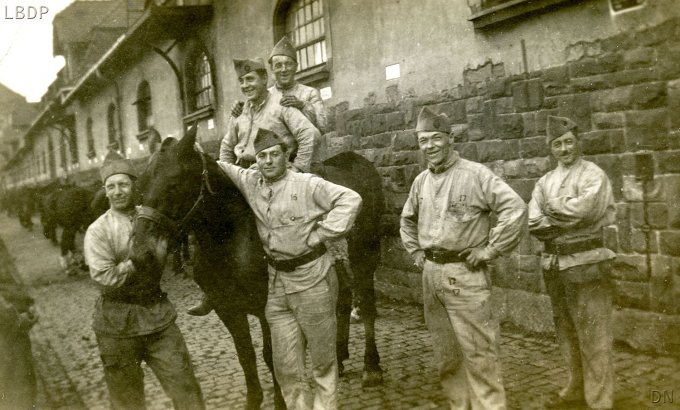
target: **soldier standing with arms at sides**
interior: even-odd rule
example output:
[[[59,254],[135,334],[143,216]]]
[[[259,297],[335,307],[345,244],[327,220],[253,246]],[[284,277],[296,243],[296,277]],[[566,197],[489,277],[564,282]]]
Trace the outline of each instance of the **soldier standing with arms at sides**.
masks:
[[[558,341],[566,360],[569,374],[567,385],[546,403],[547,408],[569,408],[586,402],[590,409],[608,409],[613,407],[614,378],[611,348],[613,340],[611,325],[613,291],[610,279],[610,262],[616,254],[603,246],[602,228],[615,222],[615,209],[611,184],[606,174],[596,165],[581,158],[576,124],[568,118],[549,116],[547,124],[547,138],[552,154],[558,162],[557,167],[542,177],[535,186],[529,206],[529,230],[532,235],[544,242],[543,265],[545,284],[550,296]]]
[[[145,361],[157,376],[164,390],[172,400],[175,409],[204,409],[203,399],[183,336],[175,323],[176,315],[174,307],[160,287],[161,273],[139,272],[129,257],[129,240],[132,230],[135,211],[133,195],[136,176],[132,163],[114,152],[109,152],[101,168],[100,173],[111,208],[89,226],[84,239],[84,254],[90,269],[90,276],[100,286],[101,294],[95,305],[93,326],[102,361],[112,409],[145,409],[143,373],[140,362]],[[161,241],[155,254],[164,255],[167,251],[167,241]]]
[[[500,333],[498,321],[492,316],[491,289],[486,263],[497,257],[514,249],[519,242],[519,235],[526,218],[526,204],[504,181],[483,165],[463,159],[453,149],[448,118],[443,114],[436,115],[425,106],[419,114],[416,130],[419,147],[427,159],[428,168],[415,178],[401,215],[401,236],[404,246],[423,273],[423,295],[425,319],[432,338],[436,362],[439,367],[440,380],[451,409],[506,409],[506,401],[498,352]],[[496,213],[498,221],[494,227],[490,227],[490,212]]]
[[[305,364],[306,354],[309,350],[315,386],[313,404],[315,410],[332,410],[337,408],[338,364],[336,354],[336,309],[338,285],[333,259],[323,243],[333,243],[347,234],[353,225],[361,205],[361,197],[350,189],[334,184],[312,174],[293,172],[287,168],[287,147],[283,139],[271,131],[260,128],[254,142],[258,169],[245,169],[227,162],[217,161],[219,165],[242,193],[254,212],[258,231],[268,258],[269,290],[265,313],[271,330],[274,370],[288,409],[308,409]]]

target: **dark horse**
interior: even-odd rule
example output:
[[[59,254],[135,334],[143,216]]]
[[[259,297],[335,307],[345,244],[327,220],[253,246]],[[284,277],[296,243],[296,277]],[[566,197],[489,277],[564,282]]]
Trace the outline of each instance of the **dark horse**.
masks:
[[[75,237],[78,231],[86,229],[93,220],[93,216],[90,206],[93,194],[86,189],[72,184],[63,184],[58,183],[49,185],[43,189],[40,208],[43,231],[46,237],[56,243],[56,226],[62,226],[62,233],[59,241],[63,267],[68,269],[70,274],[74,274],[78,264],[72,260],[76,253]]]
[[[190,230],[195,233],[197,245],[194,279],[213,304],[215,311],[232,335],[239,360],[245,374],[247,389],[247,409],[259,409],[263,396],[256,366],[256,358],[246,314],[251,314],[259,318],[263,334],[263,353],[265,362],[272,371],[271,337],[264,313],[267,296],[267,268],[253,213],[241,194],[210,157],[195,149],[196,128],[192,127],[180,142],[170,138],[164,140],[159,151],[154,154],[140,180],[142,204],[136,220],[132,240],[133,260],[154,259],[155,246],[158,241],[182,230]],[[350,261],[366,330],[366,344],[363,381],[365,385],[374,385],[382,382],[382,371],[374,338],[375,304],[373,274],[380,258],[378,228],[383,205],[380,176],[369,161],[353,153],[343,153],[326,161],[319,171],[329,180],[354,189],[363,197],[363,207],[350,237]],[[350,289],[345,289],[339,294],[338,307],[339,318],[338,355],[339,363],[348,358],[349,317],[352,299]],[[278,408],[286,408],[275,380],[275,403]]]

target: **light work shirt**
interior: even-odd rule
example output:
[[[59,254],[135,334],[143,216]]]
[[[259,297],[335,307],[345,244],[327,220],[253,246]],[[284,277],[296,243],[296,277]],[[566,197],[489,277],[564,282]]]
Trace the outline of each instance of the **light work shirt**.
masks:
[[[284,107],[279,104],[280,98],[274,98],[269,92],[259,106],[253,106],[249,100],[244,104],[243,111],[239,117],[230,119],[227,132],[221,142],[219,158],[222,162],[237,163],[241,160],[255,162],[254,140],[259,128],[267,129],[282,137],[287,144],[291,148],[297,145],[297,154],[293,162],[294,166],[299,170],[306,172],[310,171],[313,149],[315,140],[320,140],[320,132],[298,109],[290,107]]]
[[[449,160],[448,168],[437,173],[429,169],[416,176],[401,214],[400,233],[405,249],[411,254],[428,249],[448,250],[458,252],[475,247],[485,247],[492,258],[512,250],[519,242],[519,235],[526,218],[526,205],[516,192],[484,165],[460,158],[457,152],[453,151]],[[490,212],[496,212],[498,222],[491,229]]]
[[[309,119],[312,123],[321,133],[325,132],[327,126],[328,116],[318,89],[296,82],[290,88],[282,88],[276,85],[268,89],[274,101],[279,101],[284,96],[291,95],[306,103],[301,111],[304,116]]]
[[[255,214],[257,229],[267,255],[276,260],[288,260],[311,252],[315,246],[328,239],[336,239],[344,236],[349,232],[361,207],[361,197],[355,192],[342,186],[334,184],[315,175],[288,171],[279,179],[273,182],[266,181],[258,170],[242,168],[226,162],[218,161],[219,165],[242,193]],[[292,272],[278,271],[269,266],[270,288],[277,274],[281,279],[287,294],[309,289],[325,277],[333,260],[327,252],[324,256],[301,266]]]
[[[124,285],[126,280],[135,268],[128,258],[128,244],[132,228],[133,216],[110,209],[88,227],[84,241],[84,256],[90,271],[90,276],[100,287],[103,294],[109,289],[119,288]],[[175,321],[176,313],[173,306],[167,299],[145,306],[108,300],[101,296],[97,300],[95,307],[93,328],[96,333],[114,337],[123,337],[143,335],[157,332],[166,328]]]
[[[602,228],[614,223],[616,214],[613,193],[610,181],[605,172],[594,163],[579,158],[572,166],[566,167],[561,164],[545,175],[536,183],[529,205],[529,231],[541,238],[541,233],[552,228],[560,228],[563,232],[553,240],[559,242],[568,242],[602,237]],[[568,255],[558,256],[559,269],[562,270],[577,266],[609,260],[615,258],[615,252],[603,247]],[[544,254],[542,262],[544,269],[548,269],[553,258],[551,254]]]

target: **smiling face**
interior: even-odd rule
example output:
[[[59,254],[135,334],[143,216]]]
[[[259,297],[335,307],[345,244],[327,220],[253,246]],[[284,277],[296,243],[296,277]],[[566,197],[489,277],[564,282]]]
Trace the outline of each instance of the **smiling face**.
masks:
[[[267,78],[266,74],[261,74],[256,71],[252,71],[239,78],[240,89],[246,98],[253,103],[259,102],[265,95],[267,87]]]
[[[578,141],[577,137],[571,132],[567,132],[567,133],[558,138],[557,138],[550,142],[551,153],[560,164],[567,167],[573,164],[580,156]]]
[[[122,212],[126,212],[130,211],[134,208],[133,195],[133,182],[130,176],[126,174],[114,174],[107,178],[104,185],[107,198],[109,199],[112,209]]]
[[[266,180],[276,180],[285,173],[287,162],[287,153],[282,144],[279,144],[259,151],[256,155],[256,161],[260,172]]]
[[[281,87],[286,88],[292,85],[295,80],[294,76],[297,70],[298,65],[296,61],[287,56],[281,55],[276,55],[272,57],[270,65],[271,68],[277,83]]]
[[[451,138],[448,135],[441,132],[434,132],[424,131],[417,133],[419,148],[423,153],[429,165],[435,167],[439,166],[445,163],[451,154],[452,146]]]

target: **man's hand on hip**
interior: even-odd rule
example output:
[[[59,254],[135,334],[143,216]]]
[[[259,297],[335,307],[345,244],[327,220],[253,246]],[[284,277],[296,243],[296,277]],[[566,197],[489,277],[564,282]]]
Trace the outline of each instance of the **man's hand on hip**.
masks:
[[[349,260],[347,239],[343,238],[336,239],[325,239],[324,243],[329,254],[336,260]]]
[[[478,268],[486,262],[492,259],[490,253],[483,247],[477,247],[473,248],[469,248],[462,251],[459,255],[463,258],[465,258],[466,262],[469,268],[474,269]]]
[[[422,270],[424,269],[425,259],[425,255],[424,251],[420,250],[422,251],[417,251],[413,254],[414,264],[418,269]]]

